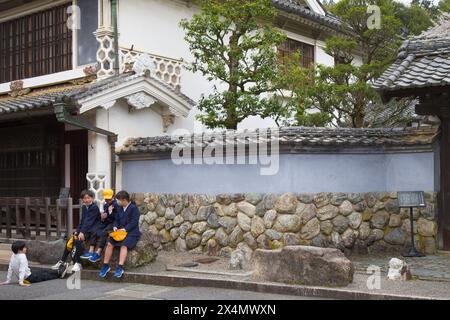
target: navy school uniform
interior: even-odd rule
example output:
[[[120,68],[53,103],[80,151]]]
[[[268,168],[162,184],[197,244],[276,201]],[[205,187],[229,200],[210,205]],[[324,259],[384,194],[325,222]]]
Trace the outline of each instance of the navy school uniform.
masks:
[[[105,201],[104,208],[104,212],[107,213],[108,213],[108,217],[104,220],[102,221],[103,227],[107,228],[106,227],[111,224],[114,224],[119,207],[116,200],[114,199],[111,204],[109,204],[106,202]],[[113,210],[111,214],[109,214],[109,207],[112,206],[113,206]]]
[[[91,245],[95,242],[98,231],[102,228],[102,224],[100,211],[97,205],[94,203],[89,206],[82,206],[82,216],[81,221],[76,231],[78,234],[83,233],[85,236],[87,242]]]
[[[140,212],[138,208],[135,204],[132,203],[131,202],[127,208],[119,207],[114,224],[117,229],[125,229],[127,233],[127,237],[122,242],[118,242],[111,238],[109,240],[112,245],[116,247],[126,246],[130,250],[136,247],[137,244],[141,237],[141,233],[139,228],[139,224]]]

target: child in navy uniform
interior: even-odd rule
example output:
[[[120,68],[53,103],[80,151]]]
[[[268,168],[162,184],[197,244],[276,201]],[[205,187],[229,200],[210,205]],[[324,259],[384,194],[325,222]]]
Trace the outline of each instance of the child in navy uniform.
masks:
[[[97,233],[102,226],[100,211],[98,207],[94,202],[95,194],[89,190],[84,190],[81,194],[81,198],[83,202],[81,222],[76,230],[72,235],[77,238],[73,240],[73,249],[69,250],[66,245],[62,258],[52,269],[57,270],[61,264],[65,262],[70,255],[74,264],[70,271],[73,272],[81,271],[81,259],[89,259],[94,252],[97,239]],[[85,250],[84,244],[85,240],[89,246],[89,252],[83,253]]]
[[[115,231],[119,230],[123,230],[127,233],[126,237],[123,241],[118,242],[111,238],[110,238],[105,252],[104,263],[99,275],[101,278],[105,278],[111,269],[109,263],[115,247],[120,247],[119,263],[113,276],[120,279],[123,275],[124,271],[123,267],[126,261],[128,251],[134,249],[140,239],[141,235],[139,228],[139,224],[140,212],[136,205],[130,202],[130,195],[125,191],[121,191],[116,195],[117,203],[119,207],[116,217],[113,230]]]
[[[109,237],[109,233],[113,231],[115,218],[116,218],[118,207],[116,199],[114,197],[114,191],[110,189],[103,190],[103,198],[105,201],[104,207],[104,211],[101,215],[102,222],[102,226],[97,233],[97,251],[89,259],[90,262],[95,263],[101,260],[101,255],[107,243]]]

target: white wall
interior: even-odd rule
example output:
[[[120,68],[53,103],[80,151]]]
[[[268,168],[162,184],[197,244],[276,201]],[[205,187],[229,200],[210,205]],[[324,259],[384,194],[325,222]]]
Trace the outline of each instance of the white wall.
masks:
[[[179,22],[183,19],[190,19],[197,9],[192,6],[188,6],[185,1],[169,0],[128,0],[119,2],[119,14],[120,46],[130,48],[133,44],[135,49],[172,58],[183,58],[186,62],[193,61],[188,46],[184,39],[185,33],[179,26]],[[182,79],[182,91],[195,101],[199,100],[202,94],[206,95],[212,91],[213,84],[202,77],[183,70]],[[335,61],[322,50],[324,43],[319,41],[316,45],[316,40],[296,33],[286,32],[288,37],[311,44],[316,46],[316,62],[332,66]],[[263,127],[272,127],[277,126],[272,119],[262,119],[258,117],[250,117],[239,124],[239,129],[243,129]],[[198,112],[196,108],[191,111],[192,120]]]

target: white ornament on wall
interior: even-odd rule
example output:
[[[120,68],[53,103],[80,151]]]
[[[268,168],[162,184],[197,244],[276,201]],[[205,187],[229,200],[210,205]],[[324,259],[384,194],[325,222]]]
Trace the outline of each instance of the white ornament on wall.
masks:
[[[106,174],[98,173],[87,173],[86,176],[87,181],[89,186],[88,189],[94,193],[95,197],[94,201],[98,204],[101,211],[103,210],[103,206],[104,202],[103,197],[103,192],[106,188]]]
[[[127,102],[134,110],[138,110],[149,107],[159,101],[156,100],[156,99],[149,95],[144,92],[140,92],[133,94],[125,98]]]

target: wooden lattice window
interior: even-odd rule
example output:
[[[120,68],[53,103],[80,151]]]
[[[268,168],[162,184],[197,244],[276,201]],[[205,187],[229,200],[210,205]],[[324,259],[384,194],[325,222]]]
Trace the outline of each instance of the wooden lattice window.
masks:
[[[278,49],[279,55],[281,62],[289,61],[295,53],[299,53],[301,61],[302,66],[306,67],[310,67],[314,62],[314,47],[315,46],[291,39],[287,39]]]
[[[71,4],[67,4],[55,7],[15,19],[0,23],[0,83],[65,71],[72,69],[72,31],[67,26],[67,21],[69,17],[67,9]]]

